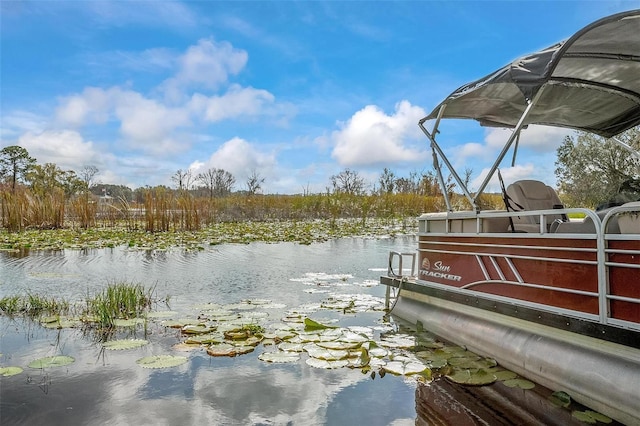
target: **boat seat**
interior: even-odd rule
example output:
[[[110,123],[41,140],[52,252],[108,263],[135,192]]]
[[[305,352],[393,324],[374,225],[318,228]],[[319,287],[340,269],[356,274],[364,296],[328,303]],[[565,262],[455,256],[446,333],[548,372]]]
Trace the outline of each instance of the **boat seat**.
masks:
[[[637,210],[631,212],[621,213],[618,217],[618,225],[621,233],[634,234],[640,234],[640,201],[636,201],[623,204],[623,206],[632,206],[637,208]]]
[[[519,180],[509,185],[506,190],[507,210],[514,211],[525,211],[548,210],[564,208],[555,190],[541,181],[533,180]],[[513,217],[513,223],[514,231],[525,232],[539,232],[540,216],[534,215],[529,216],[517,216]],[[546,216],[547,230],[549,230],[551,224],[556,220],[564,221],[567,219],[561,214]]]

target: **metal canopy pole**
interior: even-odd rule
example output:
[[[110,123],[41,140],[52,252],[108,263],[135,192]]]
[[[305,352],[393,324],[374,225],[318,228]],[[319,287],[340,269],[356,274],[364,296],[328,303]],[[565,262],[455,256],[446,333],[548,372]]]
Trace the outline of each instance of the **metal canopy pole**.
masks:
[[[431,146],[434,160],[434,166],[436,169],[439,182],[443,192],[448,211],[452,211],[451,205],[440,166],[437,158],[438,154],[454,178],[475,210],[478,210],[474,199],[470,194],[466,186],[461,179],[436,141],[435,136],[440,122],[445,110],[446,104],[445,104],[440,107],[432,132],[430,133],[424,126],[425,119],[419,120],[419,126],[431,142]]]
[[[515,165],[519,143],[521,131],[518,131],[517,136],[515,142],[513,156],[512,160],[511,167],[514,167]]]
[[[544,88],[540,88],[532,101],[529,101],[527,106],[521,116],[519,120],[514,128],[512,133],[489,172],[488,173],[476,194],[473,205],[475,205],[475,201],[484,190],[495,173],[496,170],[499,166],[510,147],[516,138],[519,137],[520,132],[524,125],[524,121],[539,98]]]

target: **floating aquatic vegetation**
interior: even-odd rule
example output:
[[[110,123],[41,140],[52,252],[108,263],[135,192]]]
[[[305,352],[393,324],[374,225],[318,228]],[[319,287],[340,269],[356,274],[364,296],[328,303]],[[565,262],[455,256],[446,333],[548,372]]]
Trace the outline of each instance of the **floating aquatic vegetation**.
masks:
[[[490,373],[483,369],[472,370],[468,369],[462,370],[456,370],[452,373],[445,376],[452,381],[459,384],[481,386],[491,384],[498,380],[494,374]]]
[[[37,359],[29,363],[27,367],[42,369],[47,368],[62,367],[71,364],[76,361],[73,357],[61,355],[51,356]]]
[[[516,379],[511,379],[503,381],[504,385],[512,388],[517,387],[523,389],[532,389],[535,387],[535,383],[525,379],[515,378]]]
[[[81,326],[84,322],[77,318],[60,317],[58,316],[56,317],[45,317],[40,319],[41,325],[46,328],[55,329],[72,328]]]
[[[606,423],[607,424],[612,423],[612,419],[604,415],[594,411],[590,410],[580,411],[575,410],[571,413],[573,417],[585,423],[591,424],[595,424],[598,422]]]
[[[306,331],[313,330],[321,330],[331,328],[336,328],[335,326],[331,326],[326,324],[323,324],[319,322],[307,317],[303,321],[305,325],[305,329]]]
[[[296,362],[300,360],[300,355],[295,352],[289,352],[279,351],[277,352],[264,352],[258,356],[260,360],[271,363],[291,363]]]
[[[108,350],[125,350],[137,348],[147,345],[149,341],[142,339],[121,339],[117,340],[114,340],[103,343],[103,347]]]
[[[7,367],[0,367],[0,376],[6,377],[13,376],[19,374],[23,372],[23,369],[20,367],[14,366],[11,366]]]
[[[217,357],[222,356],[234,357],[238,355],[249,353],[254,351],[255,347],[250,345],[245,345],[239,344],[223,343],[217,344],[213,344],[207,348],[207,353],[211,356]]]
[[[558,406],[568,408],[571,403],[571,399],[570,395],[565,392],[561,391],[557,391],[552,393],[553,394],[549,396],[549,399],[553,404]]]
[[[330,369],[335,369],[345,367],[349,365],[349,361],[345,359],[335,359],[330,360],[318,358],[309,358],[304,362],[308,365],[315,368]]]
[[[396,360],[388,362],[384,365],[384,370],[390,373],[398,375],[404,375],[406,376],[425,372],[428,370],[428,366],[418,361],[409,359],[407,360]]]
[[[187,362],[188,358],[183,356],[169,355],[155,355],[141,358],[136,361],[137,364],[144,368],[154,369],[175,367],[183,364]]]

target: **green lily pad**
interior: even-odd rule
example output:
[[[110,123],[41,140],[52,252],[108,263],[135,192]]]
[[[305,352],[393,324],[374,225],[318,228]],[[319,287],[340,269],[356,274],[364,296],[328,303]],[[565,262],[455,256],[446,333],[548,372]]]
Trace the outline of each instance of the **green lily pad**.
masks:
[[[460,384],[476,386],[488,385],[497,381],[497,379],[495,375],[486,371],[482,369],[478,370],[470,370],[466,369],[464,370],[458,370],[453,372],[452,374],[446,375],[448,379],[456,383]]]
[[[150,356],[141,358],[136,361],[137,364],[144,368],[154,369],[175,367],[183,364],[187,362],[188,358],[183,356],[169,355],[157,355],[155,356]]]
[[[410,375],[414,374],[421,373],[428,369],[427,365],[424,364],[418,361],[410,361],[406,362],[402,361],[390,361],[385,365],[384,369],[388,372],[397,375]]]
[[[181,328],[181,332],[184,334],[196,334],[194,335],[201,334],[210,333],[210,332],[215,330],[215,327],[210,327],[204,324],[200,324],[196,325],[186,325]]]
[[[19,374],[23,372],[23,368],[14,366],[10,366],[8,367],[1,367],[0,370],[0,376],[9,377],[9,376],[13,376]]]
[[[310,357],[329,361],[338,360],[346,358],[349,356],[349,352],[346,350],[338,350],[326,349],[321,347],[314,343],[311,343],[304,346],[304,350],[307,352]]]
[[[549,398],[550,400],[554,405],[567,408],[571,403],[571,399],[570,395],[565,392],[561,391],[555,391]]]
[[[522,389],[531,389],[535,387],[535,383],[525,379],[519,379],[515,378],[517,379],[512,379],[504,381],[504,385],[511,388],[518,387]]]
[[[300,358],[300,354],[293,352],[288,352],[281,351],[277,352],[265,352],[259,355],[258,358],[263,361],[273,363],[290,363],[297,362]]]
[[[57,355],[59,356],[53,356],[41,358],[35,360],[27,365],[31,368],[38,368],[42,369],[47,368],[60,367],[68,365],[74,362],[76,360],[69,356]]]
[[[315,344],[321,347],[326,349],[339,350],[346,350],[355,349],[361,346],[361,343],[359,342],[352,343],[340,341],[328,341],[324,342],[320,341]]]
[[[238,355],[241,355],[252,352],[255,348],[254,346],[246,345],[234,345],[229,343],[213,344],[207,348],[207,353],[211,356],[217,357],[222,356],[234,357]]]
[[[501,370],[499,371],[492,371],[492,372],[496,377],[498,381],[504,381],[513,379],[517,378],[517,374],[514,372],[507,370]]]
[[[220,333],[206,333],[202,334],[190,335],[185,341],[186,344],[196,345],[197,344],[215,344],[222,343],[224,339],[224,335]]]
[[[124,350],[137,348],[145,345],[149,343],[147,340],[139,339],[123,339],[119,340],[115,340],[106,342],[103,345],[104,348],[110,350]]]
[[[138,324],[144,323],[144,319],[140,318],[122,319],[117,318],[119,319],[114,319],[113,324],[117,327],[132,327]]]
[[[336,328],[338,327],[323,324],[312,319],[307,317],[308,318],[304,318],[305,329],[306,331],[311,330],[318,330]]]
[[[340,359],[330,360],[315,358],[309,358],[306,360],[306,364],[315,368],[331,369],[335,369],[344,367],[349,365],[349,361],[345,359]]]

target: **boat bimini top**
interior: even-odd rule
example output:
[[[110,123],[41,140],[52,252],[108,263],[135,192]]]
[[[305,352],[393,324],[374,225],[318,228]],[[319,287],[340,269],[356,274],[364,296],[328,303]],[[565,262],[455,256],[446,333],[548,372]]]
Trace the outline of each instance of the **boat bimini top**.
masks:
[[[419,125],[431,142],[435,168],[442,187],[444,183],[438,157],[443,161],[471,204],[477,209],[477,198],[484,190],[511,146],[515,141],[514,160],[520,131],[530,124],[549,125],[590,132],[609,139],[640,124],[640,9],[616,14],[599,20],[582,29],[568,39],[535,53],[524,56],[483,78],[463,86],[454,91],[427,116],[420,120]],[[444,118],[477,120],[483,126],[510,128],[514,130],[477,192],[473,197],[435,140],[439,123]],[[425,129],[424,122],[435,119],[432,131]],[[637,152],[621,141],[615,140],[639,158]],[[446,193],[447,210],[452,210]]]

